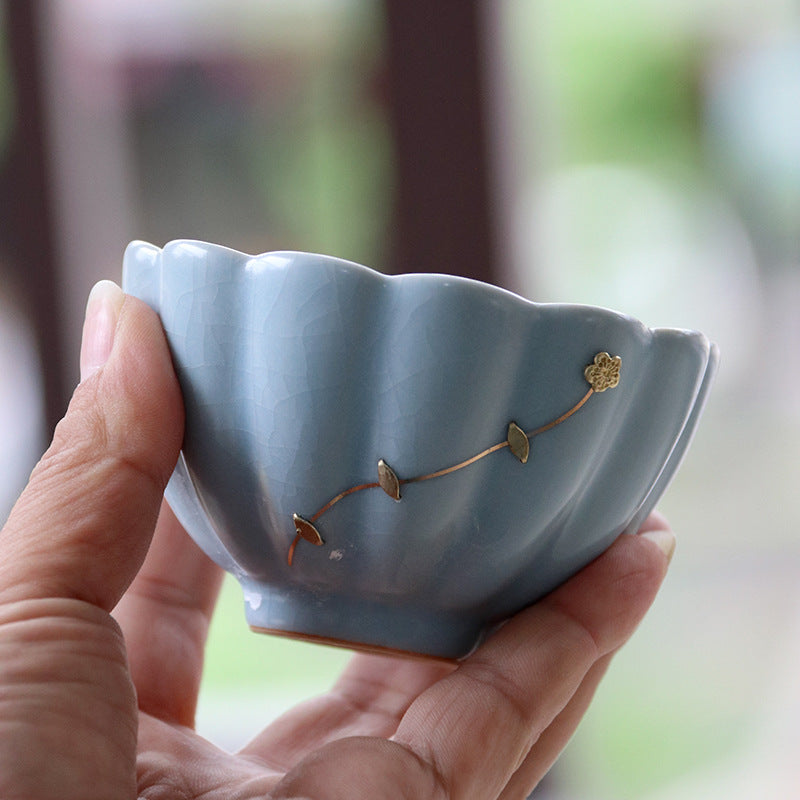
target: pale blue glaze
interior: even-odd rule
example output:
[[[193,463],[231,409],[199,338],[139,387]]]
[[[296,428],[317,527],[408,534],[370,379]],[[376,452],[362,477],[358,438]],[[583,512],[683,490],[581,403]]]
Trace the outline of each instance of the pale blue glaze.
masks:
[[[242,582],[251,626],[452,658],[464,656],[501,620],[545,594],[607,548],[620,533],[634,531],[666,489],[693,435],[717,362],[717,349],[699,332],[647,328],[629,317],[595,307],[535,304],[486,284],[442,275],[384,276],[362,266],[325,256],[287,252],[251,256],[200,242],[176,241],[162,249],[135,241],[125,252],[124,289],[147,302],[161,315],[187,406],[183,454],[166,494],[178,518],[206,552]],[[620,386],[595,395],[567,421],[531,440],[531,455],[524,466],[505,448],[451,475],[403,486],[398,503],[377,488],[342,499],[315,523],[326,542],[319,547],[300,541],[291,567],[286,556],[295,535],[292,513],[308,518],[342,490],[375,480],[380,457],[405,479],[449,467],[503,440],[511,419],[528,431],[559,417],[588,391],[583,369],[602,350],[622,358]]]

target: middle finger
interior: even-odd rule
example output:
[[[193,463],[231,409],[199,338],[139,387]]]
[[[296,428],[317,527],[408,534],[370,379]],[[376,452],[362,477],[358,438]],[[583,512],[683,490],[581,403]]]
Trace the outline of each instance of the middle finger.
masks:
[[[132,676],[137,690],[140,709],[168,722],[193,727],[209,623],[218,595],[223,573],[189,538],[167,504],[163,503],[153,542],[140,572],[114,611],[125,637]]]

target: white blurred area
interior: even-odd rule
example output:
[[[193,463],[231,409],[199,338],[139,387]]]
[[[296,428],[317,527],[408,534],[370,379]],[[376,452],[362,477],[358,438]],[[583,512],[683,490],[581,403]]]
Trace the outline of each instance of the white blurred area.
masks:
[[[43,439],[42,383],[40,377],[38,358],[29,325],[10,297],[0,295],[0,455],[0,525],[5,520],[41,451]]]
[[[510,257],[508,284],[535,301],[601,304],[637,317],[650,326],[698,328],[720,345],[720,374],[693,446],[661,505],[677,532],[678,548],[665,588],[636,636],[615,661],[583,725],[556,770],[555,800],[800,798],[800,535],[800,401],[800,8],[787,0],[483,0],[488,13],[498,16],[491,48],[498,115],[494,129],[498,184]],[[64,255],[73,280],[66,286],[74,355],[86,293],[95,279],[111,276],[128,238],[194,233],[252,251],[307,242],[340,255],[345,247],[369,264],[380,237],[362,187],[380,186],[381,171],[358,173],[387,156],[379,125],[354,113],[365,69],[373,69],[380,16],[377,2],[214,0],[93,3],[62,1],[50,3],[51,119]],[[232,750],[296,698],[320,689],[328,679],[283,656],[262,670],[237,671],[245,638],[229,638],[230,617],[212,637],[211,672],[200,703],[200,730]],[[0,299],[0,517],[23,481],[41,443],[40,382],[27,326],[6,296]],[[354,58],[353,27],[372,30],[365,61]],[[310,134],[307,141],[296,138],[292,114]],[[350,69],[354,88],[330,79]],[[190,172],[169,171],[175,152]],[[347,112],[328,123],[338,105]]]
[[[761,283],[751,242],[743,223],[723,198],[699,187],[679,183],[625,164],[596,164],[563,169],[543,179],[517,207],[517,244],[523,252],[535,253],[539,270],[522,274],[522,293],[545,302],[587,303],[616,309],[642,320],[646,325],[697,329],[725,346],[726,360],[720,379],[727,382],[739,379],[758,354],[758,342],[752,333],[760,329],[762,308]]]

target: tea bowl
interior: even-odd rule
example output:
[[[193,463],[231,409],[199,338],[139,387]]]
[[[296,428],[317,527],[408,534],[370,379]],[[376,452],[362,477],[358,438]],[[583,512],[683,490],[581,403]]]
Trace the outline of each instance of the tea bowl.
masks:
[[[470,653],[501,621],[543,596],[600,554],[621,534],[635,532],[669,484],[695,431],[717,365],[717,348],[698,332],[650,328],[627,316],[599,307],[533,303],[507,291],[468,279],[429,274],[384,275],[352,262],[308,253],[276,252],[253,256],[212,244],[180,239],[160,248],[140,241],[129,244],[124,257],[123,288],[147,302],[161,317],[184,398],[186,422],[182,451],[165,496],[186,530],[213,560],[237,577],[243,589],[246,618],[252,629],[362,649],[458,659]]]

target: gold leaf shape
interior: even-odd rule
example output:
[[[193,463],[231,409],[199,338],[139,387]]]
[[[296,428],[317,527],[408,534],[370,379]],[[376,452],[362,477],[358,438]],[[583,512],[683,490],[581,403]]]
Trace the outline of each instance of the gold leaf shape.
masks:
[[[295,514],[293,518],[297,534],[290,547],[287,562],[291,566],[297,544],[301,537],[314,545],[322,545],[324,541],[313,523],[339,502],[350,495],[361,491],[380,487],[384,492],[396,501],[401,501],[401,485],[417,483],[445,476],[462,469],[508,446],[513,455],[524,465],[530,459],[530,440],[562,424],[580,410],[594,394],[616,387],[620,380],[621,358],[603,351],[596,354],[592,363],[584,368],[584,376],[590,386],[583,397],[566,412],[535,429],[526,433],[513,421],[509,423],[506,440],[499,442],[460,462],[436,471],[400,480],[392,468],[382,458],[377,462],[378,482],[367,482],[352,486],[338,493],[312,515],[310,521]]]
[[[513,420],[508,427],[507,439],[509,448],[513,454],[521,463],[525,464],[528,459],[530,451],[530,445],[528,437],[524,432]]]
[[[296,514],[293,514],[293,520],[297,534],[304,539],[314,545],[319,546],[323,545],[324,541],[316,527],[312,523]]]
[[[396,501],[400,501],[401,497],[400,490],[400,482],[396,474],[388,464],[381,458],[378,463],[378,481],[380,486],[384,491],[388,495]]]
[[[595,392],[602,392],[615,387],[619,384],[620,378],[621,357],[617,356],[612,357],[606,352],[601,352],[594,356],[594,363],[585,368],[584,375],[587,380]]]

